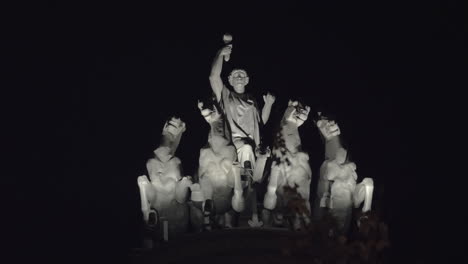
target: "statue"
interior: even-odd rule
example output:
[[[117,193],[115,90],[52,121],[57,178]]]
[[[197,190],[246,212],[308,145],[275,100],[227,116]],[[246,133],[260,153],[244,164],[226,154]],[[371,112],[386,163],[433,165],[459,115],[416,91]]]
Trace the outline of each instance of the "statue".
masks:
[[[370,178],[364,178],[361,183],[357,184],[356,163],[348,161],[347,154],[347,150],[342,147],[338,137],[341,133],[338,124],[323,118],[315,123],[325,140],[326,150],[325,152],[326,158],[320,169],[320,176],[317,191],[316,203],[314,207],[314,211],[318,217],[321,217],[323,208],[329,208],[332,215],[336,218],[339,228],[338,232],[344,234],[349,230],[352,214],[352,209],[353,205],[357,208],[364,202],[362,210],[363,213],[370,211],[373,191],[373,180]]]
[[[297,200],[298,195],[302,199],[303,203],[307,209],[306,212],[297,210],[292,218],[292,225],[295,230],[301,229],[310,223],[310,207],[309,198],[312,172],[308,161],[309,155],[301,150],[301,140],[299,134],[298,129],[307,119],[311,108],[303,105],[296,101],[289,101],[288,106],[281,121],[280,130],[276,136],[273,151],[273,161],[268,182],[267,192],[264,198],[264,209],[262,213],[263,222],[269,223],[271,213],[273,213],[275,224],[283,224],[283,213],[287,210],[286,205],[288,205],[291,199]]]
[[[209,79],[216,101],[224,115],[228,130],[230,134],[229,137],[236,149],[237,160],[240,164],[242,186],[245,190],[244,195],[252,206],[252,218],[249,222],[249,226],[256,227],[263,225],[258,219],[256,211],[256,191],[253,185],[254,179],[258,180],[262,178],[264,166],[267,158],[265,154],[266,150],[259,150],[261,141],[260,134],[260,129],[262,125],[266,124],[269,118],[273,103],[275,102],[275,96],[269,93],[263,96],[264,104],[260,115],[256,98],[246,91],[246,86],[249,82],[249,77],[244,69],[235,69],[229,74],[228,81],[232,88],[227,88],[222,81],[221,76],[223,61],[229,61],[233,46],[231,34],[224,34],[223,39],[225,46],[217,52],[213,62]],[[258,157],[261,165],[256,167]],[[261,152],[262,156],[255,156]],[[251,212],[249,209],[243,213]]]
[[[181,172],[181,163],[180,159],[174,156],[182,135],[186,129],[185,124],[181,119],[173,117],[163,126],[161,145],[154,151],[154,157],[148,160],[146,165],[149,177],[146,175],[139,176],[137,180],[140,192],[141,204],[141,208],[143,215],[143,219],[147,225],[156,226],[161,218],[167,219],[168,223],[168,234],[179,234],[187,231],[188,223],[188,208],[186,203],[188,198],[188,191],[192,183],[191,177],[182,177]]]
[[[230,74],[228,78],[229,84],[232,86],[233,92],[225,86],[221,78],[223,62],[223,57],[228,62],[232,49],[232,36],[225,34],[224,39],[226,45],[218,51],[214,59],[209,77],[210,83],[216,99],[225,115],[230,131],[232,140],[237,151],[238,160],[243,168],[254,170],[255,166],[255,149],[260,143],[260,124],[266,124],[269,118],[272,106],[275,101],[275,96],[269,93],[263,97],[265,103],[262,109],[261,118],[258,109],[258,104],[253,96],[245,91],[245,87],[249,82],[249,77],[244,69],[234,69]]]
[[[215,102],[212,108],[208,107],[204,108],[204,104],[199,101],[198,106],[203,117],[210,124],[210,130],[208,138],[208,145],[200,150],[199,167],[198,173],[199,177],[199,183],[201,188],[203,204],[203,209],[205,217],[205,228],[210,229],[213,221],[219,226],[227,228],[232,228],[232,209],[236,212],[241,212],[244,208],[244,204],[243,189],[241,184],[240,171],[240,167],[236,160],[236,150],[229,139],[230,135],[225,126],[224,116],[219,110],[219,106]]]

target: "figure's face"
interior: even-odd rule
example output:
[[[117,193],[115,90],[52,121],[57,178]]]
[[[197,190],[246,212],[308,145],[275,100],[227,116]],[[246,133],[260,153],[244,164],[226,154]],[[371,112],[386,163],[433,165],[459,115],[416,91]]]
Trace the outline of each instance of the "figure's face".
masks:
[[[185,131],[185,123],[179,118],[173,117],[167,121],[163,129],[163,134],[169,134],[173,136],[174,137],[178,136]]]
[[[249,82],[249,78],[247,74],[244,70],[235,70],[233,71],[232,71],[229,77],[229,82],[230,84],[234,89],[237,93],[244,93],[245,91],[245,87],[248,83]]]
[[[347,152],[344,148],[340,148],[337,150],[336,157],[335,159],[338,164],[344,164],[346,161],[347,156]]]

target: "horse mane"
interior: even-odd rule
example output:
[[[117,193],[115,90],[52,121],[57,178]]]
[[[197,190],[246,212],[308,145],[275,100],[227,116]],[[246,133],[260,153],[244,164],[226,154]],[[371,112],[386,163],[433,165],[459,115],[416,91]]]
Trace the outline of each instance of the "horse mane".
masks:
[[[286,165],[290,165],[290,162],[286,156],[286,154],[288,151],[286,147],[286,138],[283,136],[288,133],[298,133],[297,126],[287,121],[288,116],[290,116],[293,111],[298,107],[302,107],[300,102],[298,106],[288,105],[279,124],[276,129],[273,140],[273,149],[272,156],[273,160],[278,164],[282,163],[286,163]]]

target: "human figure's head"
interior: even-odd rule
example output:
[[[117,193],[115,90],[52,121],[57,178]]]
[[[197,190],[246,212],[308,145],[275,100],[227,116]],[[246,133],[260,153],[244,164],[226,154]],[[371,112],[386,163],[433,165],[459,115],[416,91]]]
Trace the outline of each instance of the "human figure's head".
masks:
[[[235,92],[240,93],[244,93],[245,91],[245,87],[249,82],[249,78],[246,71],[242,69],[234,69],[230,74],[228,78],[229,82],[229,84],[233,87]]]

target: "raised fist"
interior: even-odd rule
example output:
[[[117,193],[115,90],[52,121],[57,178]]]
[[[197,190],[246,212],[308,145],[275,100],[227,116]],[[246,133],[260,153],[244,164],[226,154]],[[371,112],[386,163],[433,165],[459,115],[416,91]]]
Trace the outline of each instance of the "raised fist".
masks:
[[[266,95],[263,95],[263,99],[265,103],[265,104],[269,104],[271,105],[275,102],[276,98],[276,97],[268,92]]]
[[[232,45],[226,45],[226,46],[222,48],[219,52],[220,55],[223,56],[230,55],[232,51]]]

